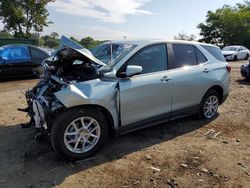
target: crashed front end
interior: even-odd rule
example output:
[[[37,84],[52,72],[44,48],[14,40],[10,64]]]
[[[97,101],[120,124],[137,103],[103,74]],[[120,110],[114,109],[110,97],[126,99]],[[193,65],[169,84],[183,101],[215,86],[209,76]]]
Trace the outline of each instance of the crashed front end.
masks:
[[[26,98],[28,106],[26,109],[18,109],[27,113],[31,117],[29,124],[22,124],[23,128],[34,126],[39,134],[48,134],[53,122],[59,113],[63,112],[67,109],[56,97],[55,93],[78,83],[93,79],[99,78],[100,76],[98,68],[105,65],[100,62],[93,57],[89,51],[83,51],[71,48],[64,48],[57,51],[54,56],[44,61],[42,66],[35,70],[40,75],[41,78],[37,85],[32,89],[26,92]]]
[[[52,80],[48,80],[50,81],[41,81],[32,89],[27,91],[26,94],[26,98],[28,106],[24,111],[26,111],[30,117],[30,121],[28,125],[26,125],[28,127],[34,125],[36,129],[39,133],[48,133],[50,130],[51,125],[54,119],[59,112],[61,112],[66,109],[57,99],[54,94],[55,92],[60,90],[61,89],[66,86],[64,86],[59,84]],[[25,128],[25,124],[24,127]]]

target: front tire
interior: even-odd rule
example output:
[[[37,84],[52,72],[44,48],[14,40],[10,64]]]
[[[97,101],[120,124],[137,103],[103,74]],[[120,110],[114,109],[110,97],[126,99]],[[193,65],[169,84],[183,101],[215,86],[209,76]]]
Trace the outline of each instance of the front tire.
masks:
[[[103,114],[98,110],[88,109],[83,109],[77,108],[65,112],[59,115],[54,122],[51,131],[51,142],[54,149],[59,155],[65,158],[72,160],[77,160],[82,159],[88,157],[92,155],[99,150],[102,145],[106,142],[108,135],[108,126],[105,118]]]
[[[217,113],[219,105],[219,97],[218,92],[212,89],[208,91],[203,98],[201,104],[200,103],[199,117],[202,119],[211,119],[215,117]]]
[[[233,61],[238,61],[238,58],[236,54],[233,59]]]

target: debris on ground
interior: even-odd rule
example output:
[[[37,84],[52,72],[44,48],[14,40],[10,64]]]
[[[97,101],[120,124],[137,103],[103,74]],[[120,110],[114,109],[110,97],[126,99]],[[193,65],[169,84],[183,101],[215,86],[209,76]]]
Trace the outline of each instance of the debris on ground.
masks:
[[[247,170],[245,171],[246,175],[250,176],[250,172]]]
[[[208,170],[204,168],[201,170],[205,173],[208,173]]]
[[[178,183],[173,179],[169,180],[167,180],[168,185],[172,188],[176,188],[178,185]]]
[[[145,157],[147,160],[151,160],[153,158],[148,154],[146,154]]]
[[[217,132],[213,129],[209,129],[205,134],[205,135],[208,139],[212,139],[217,137],[221,134],[223,133],[221,132]]]
[[[161,171],[161,169],[151,166],[151,169],[156,172],[156,171],[159,172]]]
[[[189,166],[186,164],[181,164],[182,167],[187,168]]]
[[[247,167],[243,164],[239,162],[237,163],[240,167],[241,165],[244,169],[245,168]]]

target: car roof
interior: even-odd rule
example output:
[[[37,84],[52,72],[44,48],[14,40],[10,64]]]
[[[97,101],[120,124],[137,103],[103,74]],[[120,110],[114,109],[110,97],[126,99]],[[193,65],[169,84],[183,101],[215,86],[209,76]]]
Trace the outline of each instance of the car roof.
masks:
[[[182,44],[199,45],[204,45],[214,47],[218,47],[216,46],[211,44],[203,43],[195,41],[176,40],[172,40],[158,39],[146,39],[148,40],[144,39],[146,40],[118,40],[110,41],[114,44],[128,44],[140,46],[141,45],[151,44],[162,43],[160,42],[165,43],[169,43]],[[111,42],[109,41],[108,41],[103,44],[107,44]]]
[[[237,48],[242,47],[244,46],[236,45],[231,45],[227,46],[224,47],[236,47]]]

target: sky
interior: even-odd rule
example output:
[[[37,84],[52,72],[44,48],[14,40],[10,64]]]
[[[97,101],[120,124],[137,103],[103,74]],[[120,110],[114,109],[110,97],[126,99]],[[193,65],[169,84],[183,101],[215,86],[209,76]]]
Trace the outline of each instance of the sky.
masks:
[[[210,10],[214,11],[218,8],[221,8],[224,4],[233,5],[244,2],[242,0],[56,0],[55,2],[49,3],[47,7],[50,13],[49,20],[55,23],[46,28],[45,28],[42,34],[49,34],[52,32],[57,32],[61,35],[72,36],[79,39],[89,36],[93,38],[102,40],[107,39],[137,39],[148,38],[163,39],[161,38],[171,39],[179,33],[194,34],[199,38],[199,31],[197,27],[198,24],[205,21],[207,13]],[[4,26],[0,23],[0,29]]]

